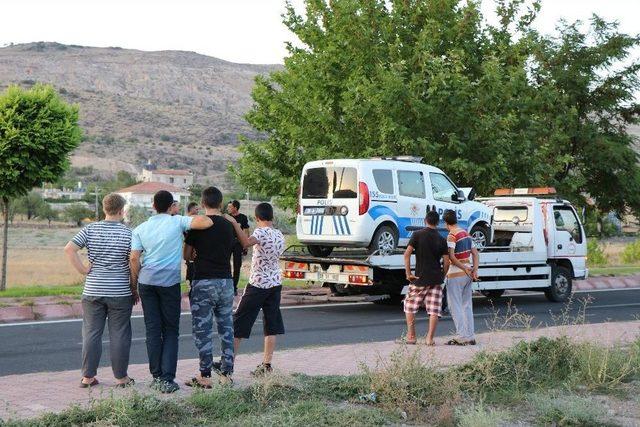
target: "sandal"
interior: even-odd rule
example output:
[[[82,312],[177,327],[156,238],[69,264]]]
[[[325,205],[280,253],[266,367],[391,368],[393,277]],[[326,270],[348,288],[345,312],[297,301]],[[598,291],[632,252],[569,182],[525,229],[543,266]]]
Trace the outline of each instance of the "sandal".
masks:
[[[396,339],[395,342],[396,344],[407,345],[415,345],[417,344],[417,340],[408,340],[405,338],[398,338],[400,339]]]
[[[195,388],[208,389],[212,389],[212,385],[207,385],[200,383],[196,377],[193,377],[192,379],[186,382],[185,383],[186,386]]]
[[[435,345],[435,340],[431,341],[425,341],[425,345],[431,347],[435,346],[436,344]]]
[[[115,385],[115,388],[125,388],[130,387],[135,385],[135,381],[133,378],[129,378],[127,382],[123,383],[119,383]]]
[[[456,339],[452,339],[448,341],[447,340],[446,345],[457,346],[466,346],[467,344],[467,343],[460,341]]]
[[[95,378],[94,378],[91,383],[85,383],[81,380],[79,388],[90,388],[98,385],[99,383],[99,381]]]

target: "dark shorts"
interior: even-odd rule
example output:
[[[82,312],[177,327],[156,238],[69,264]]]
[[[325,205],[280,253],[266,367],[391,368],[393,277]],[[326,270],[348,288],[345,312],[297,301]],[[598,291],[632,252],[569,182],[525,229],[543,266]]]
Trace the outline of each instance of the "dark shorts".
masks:
[[[265,336],[284,334],[284,325],[281,313],[280,306],[281,294],[282,286],[275,287],[266,289],[258,288],[248,284],[242,296],[233,318],[234,322],[234,337],[246,339],[250,337],[251,331],[261,309],[263,313],[263,327]]]

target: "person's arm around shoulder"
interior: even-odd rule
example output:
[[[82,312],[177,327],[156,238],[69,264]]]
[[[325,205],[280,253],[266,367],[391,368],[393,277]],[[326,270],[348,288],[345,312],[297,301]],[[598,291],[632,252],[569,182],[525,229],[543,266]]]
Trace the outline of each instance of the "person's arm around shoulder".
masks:
[[[213,224],[213,221],[208,216],[202,215],[197,215],[192,217],[182,217],[182,219],[186,224],[186,229],[184,226],[185,231],[189,229],[196,230],[202,230],[210,228]]]
[[[258,229],[254,230],[254,235],[248,236],[242,228],[240,224],[229,214],[225,214],[224,217],[231,223],[233,227],[239,242],[243,248],[248,248],[259,243],[258,239],[256,238],[255,234]]]

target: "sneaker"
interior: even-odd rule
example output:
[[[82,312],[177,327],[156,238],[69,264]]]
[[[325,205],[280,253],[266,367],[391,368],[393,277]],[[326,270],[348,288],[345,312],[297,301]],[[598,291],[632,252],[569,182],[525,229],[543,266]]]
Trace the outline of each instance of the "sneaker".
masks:
[[[163,383],[159,390],[160,390],[161,393],[166,394],[170,394],[175,392],[179,390],[180,386],[174,381],[163,381]]]
[[[160,390],[161,386],[163,385],[163,381],[158,377],[154,377],[150,384],[149,383],[149,387],[155,390]]]
[[[251,376],[258,377],[263,376],[273,371],[271,364],[263,363],[259,365],[258,365],[255,370],[251,372]]]

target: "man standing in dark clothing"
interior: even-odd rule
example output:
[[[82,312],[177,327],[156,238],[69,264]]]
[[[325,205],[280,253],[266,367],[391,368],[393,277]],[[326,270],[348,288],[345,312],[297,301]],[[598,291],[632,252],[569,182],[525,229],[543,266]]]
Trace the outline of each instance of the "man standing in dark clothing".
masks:
[[[213,225],[205,230],[190,230],[187,234],[184,254],[185,260],[193,260],[193,277],[190,293],[190,300],[194,341],[199,353],[200,363],[200,374],[187,383],[191,387],[212,388],[211,373],[214,365],[213,356],[214,319],[217,325],[217,330],[221,348],[221,366],[215,369],[221,384],[231,384],[234,362],[234,351],[233,308],[234,294],[230,263],[232,249],[235,243],[235,231],[232,223],[223,216],[220,209],[222,204],[222,194],[216,187],[209,187],[202,191],[202,204]]]
[[[242,265],[242,257],[246,255],[246,251],[242,246],[237,238],[236,238],[232,253],[233,255],[233,282],[235,295],[237,291]],[[233,200],[227,204],[227,211],[236,221],[240,226],[240,227],[249,237],[249,225],[247,216],[239,212],[240,204],[238,200]]]
[[[437,227],[440,218],[437,212],[429,211],[425,217],[426,228],[413,233],[404,255],[406,277],[409,282],[409,291],[404,301],[404,308],[407,324],[406,344],[416,344],[415,314],[423,303],[429,316],[429,328],[426,340],[426,345],[435,345],[434,337],[442,303],[442,284],[444,280],[444,276],[449,266],[447,242],[438,232]],[[415,274],[411,270],[411,257],[415,252]]]

